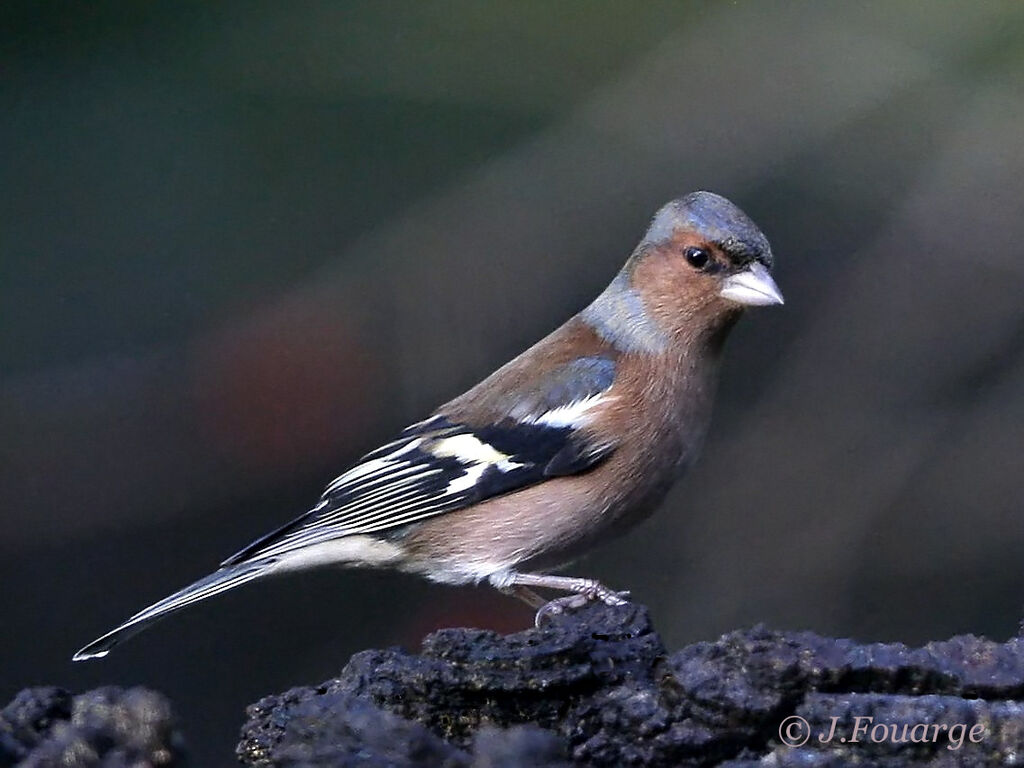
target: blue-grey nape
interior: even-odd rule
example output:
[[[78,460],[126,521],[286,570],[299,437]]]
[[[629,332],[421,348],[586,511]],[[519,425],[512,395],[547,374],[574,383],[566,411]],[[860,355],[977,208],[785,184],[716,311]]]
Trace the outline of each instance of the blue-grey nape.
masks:
[[[656,214],[641,244],[654,244],[668,240],[677,228],[691,229],[707,240],[716,243],[739,263],[757,260],[771,269],[773,256],[767,238],[747,215],[729,200],[717,194],[705,191],[698,191],[667,203]]]
[[[631,284],[626,269],[620,271],[602,293],[580,313],[580,318],[586,323],[604,340],[622,352],[656,354],[664,350],[668,342],[667,336],[650,317],[641,297]]]

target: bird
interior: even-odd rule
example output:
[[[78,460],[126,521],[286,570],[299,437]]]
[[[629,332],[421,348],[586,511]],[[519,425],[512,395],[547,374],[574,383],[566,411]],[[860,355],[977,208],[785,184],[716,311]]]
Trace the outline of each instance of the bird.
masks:
[[[559,575],[565,566],[597,544],[628,529],[649,515],[697,458],[709,426],[724,341],[746,307],[783,304],[783,296],[772,277],[773,257],[767,237],[739,207],[716,193],[696,191],[661,206],[626,263],[596,299],[554,331],[468,390],[364,457],[328,484],[316,504],[302,515],[255,541],[224,561],[217,570],[139,612],[74,654],[74,661],[103,657],[117,644],[171,613],[265,576],[327,565],[391,568],[450,585],[486,583],[537,608],[536,622],[581,602],[599,600],[611,605],[624,604],[630,593],[611,589],[593,579]],[[536,589],[565,594],[547,601]]]

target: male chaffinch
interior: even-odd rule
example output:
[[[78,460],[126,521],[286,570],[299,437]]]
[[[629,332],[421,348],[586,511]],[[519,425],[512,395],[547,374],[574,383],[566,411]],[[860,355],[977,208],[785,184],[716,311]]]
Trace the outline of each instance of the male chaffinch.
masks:
[[[773,259],[767,238],[743,212],[722,196],[697,191],[660,208],[639,245],[607,288],[579,314],[465,393],[448,402],[333,480],[312,510],[254,542],[222,563],[218,570],[140,612],[76,653],[75,660],[103,657],[115,645],[168,613],[266,575],[327,564],[390,567],[449,585],[486,582],[539,608],[538,618],[583,598],[620,604],[625,596],[589,579],[547,574],[603,539],[628,528],[650,513],[697,455],[707,430],[723,342],[745,306],[781,304],[784,300],[769,273]],[[569,592],[569,596],[546,603],[532,588]]]

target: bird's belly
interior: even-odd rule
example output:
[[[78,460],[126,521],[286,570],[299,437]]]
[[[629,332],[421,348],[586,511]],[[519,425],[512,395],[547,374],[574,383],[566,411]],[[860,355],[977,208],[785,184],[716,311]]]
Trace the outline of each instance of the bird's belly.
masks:
[[[650,515],[678,476],[679,466],[671,461],[653,471],[623,473],[613,459],[583,475],[558,478],[420,523],[402,536],[399,542],[409,555],[408,569],[444,584],[478,582],[493,574],[513,570],[543,570],[567,564],[601,542],[622,533]]]

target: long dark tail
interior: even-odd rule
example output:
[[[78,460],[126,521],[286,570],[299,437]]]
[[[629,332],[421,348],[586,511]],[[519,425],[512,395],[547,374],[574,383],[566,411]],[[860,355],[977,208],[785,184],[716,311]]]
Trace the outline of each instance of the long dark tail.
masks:
[[[266,573],[273,561],[251,561],[222,568],[137,613],[119,626],[81,649],[73,657],[74,662],[103,657],[116,645],[140,632],[156,621],[184,607],[234,588]]]

